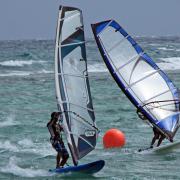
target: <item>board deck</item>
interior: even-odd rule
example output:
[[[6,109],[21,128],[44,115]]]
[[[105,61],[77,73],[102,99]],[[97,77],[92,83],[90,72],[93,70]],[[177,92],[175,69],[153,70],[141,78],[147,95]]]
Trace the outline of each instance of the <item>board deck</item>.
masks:
[[[143,154],[150,153],[154,153],[167,152],[180,148],[180,141],[179,141],[172,143],[168,143],[168,144],[157,147],[151,148],[142,149],[138,150],[138,153]]]
[[[90,163],[77,166],[68,166],[68,167],[53,169],[48,170],[53,173],[61,173],[76,172],[89,174],[93,174],[98,172],[99,171],[104,167],[105,163],[105,161],[104,160],[101,160],[93,162]]]

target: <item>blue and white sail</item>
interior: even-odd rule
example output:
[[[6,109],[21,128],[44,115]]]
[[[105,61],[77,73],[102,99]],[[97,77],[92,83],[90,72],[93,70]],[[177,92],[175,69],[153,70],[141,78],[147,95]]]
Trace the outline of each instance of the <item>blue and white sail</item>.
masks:
[[[167,138],[171,140],[174,136],[176,132],[179,127],[179,97],[178,90],[172,82],[167,76],[154,62],[142,49],[136,42],[118,23],[113,20],[109,20],[92,25],[93,32],[99,49],[106,65],[116,82],[132,103],[136,106],[138,110],[144,117],[148,119],[149,123],[159,129],[163,133],[165,134]]]
[[[95,117],[92,102],[89,83],[88,77],[87,66],[84,32],[82,13],[79,9],[71,7],[66,7],[60,6],[58,19],[57,26],[56,43],[55,54],[55,80],[56,94],[58,109],[63,112],[63,124],[67,139],[68,144],[72,157],[74,164],[77,165],[79,160],[86,155],[95,148],[98,135],[98,130],[95,123]]]

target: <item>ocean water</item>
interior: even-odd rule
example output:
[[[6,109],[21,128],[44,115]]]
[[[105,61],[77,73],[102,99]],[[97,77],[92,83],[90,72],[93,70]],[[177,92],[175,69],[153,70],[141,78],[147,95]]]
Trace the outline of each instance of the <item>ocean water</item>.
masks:
[[[136,114],[133,106],[118,87],[105,66],[94,41],[90,38],[87,42],[87,47],[88,67],[91,89],[97,124],[101,130],[96,149],[79,162],[84,163],[91,162],[100,159],[104,159],[106,163],[105,167],[98,173],[92,176],[84,176],[80,174],[73,174],[57,175],[48,173],[48,169],[55,167],[55,159],[56,153],[49,143],[49,134],[46,125],[50,117],[51,112],[57,110],[55,97],[54,78],[54,41],[48,40],[1,41],[0,42],[0,179],[36,179],[110,179],[114,180],[123,179],[131,180],[145,179],[159,180],[170,179],[180,179],[180,150],[177,150],[160,154],[147,154],[141,155],[135,152],[140,148],[148,147],[153,134],[151,129],[140,120]],[[169,76],[178,87],[180,87],[180,37],[136,37],[136,39],[145,50]],[[124,132],[126,137],[126,144],[123,148],[109,149],[104,149],[102,143],[102,138],[105,132],[111,128],[117,128]],[[180,138],[178,131],[175,140]],[[72,164],[71,159],[68,164]]]

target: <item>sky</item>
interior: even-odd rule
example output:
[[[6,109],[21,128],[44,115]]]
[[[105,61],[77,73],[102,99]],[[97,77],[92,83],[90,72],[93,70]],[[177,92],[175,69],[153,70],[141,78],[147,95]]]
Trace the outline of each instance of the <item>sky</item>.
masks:
[[[0,40],[12,40],[35,39],[54,39],[55,37],[56,26],[58,13],[59,5],[69,6],[73,6],[82,9],[83,13],[86,37],[91,38],[93,37],[91,30],[90,24],[109,19],[114,19],[125,28],[127,32],[134,36],[180,36],[180,21],[179,23],[180,15],[180,0],[0,0]]]

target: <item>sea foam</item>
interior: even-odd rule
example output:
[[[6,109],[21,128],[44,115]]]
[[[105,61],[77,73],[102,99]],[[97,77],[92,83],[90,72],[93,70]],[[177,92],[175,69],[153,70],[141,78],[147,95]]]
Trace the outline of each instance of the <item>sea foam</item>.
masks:
[[[12,157],[10,157],[9,162],[5,167],[1,167],[0,170],[1,172],[6,173],[10,173],[17,176],[24,177],[36,177],[49,176],[53,174],[51,174],[47,171],[42,169],[24,168],[21,167],[17,165],[19,164],[17,164],[19,160],[14,156]]]
[[[13,144],[8,140],[4,141],[0,141],[0,149],[1,149],[13,152],[19,152],[19,151],[18,147],[14,144]]]
[[[6,73],[0,74],[0,77],[5,77],[18,76],[28,76],[32,74],[31,72],[23,71],[14,71],[10,73]]]
[[[6,61],[0,62],[0,65],[3,66],[18,67],[22,67],[26,65],[32,65],[34,63],[43,63],[46,61],[41,61],[29,60],[23,61],[25,60],[8,60],[10,61]]]
[[[32,72],[28,71],[13,71],[9,73],[6,73],[0,74],[0,77],[4,77],[19,76],[25,76],[23,77],[27,76],[39,74],[51,74],[54,72],[52,71],[48,71],[43,69],[41,70],[36,72],[30,71]]]
[[[176,70],[180,69],[180,57],[172,57],[168,58],[160,58],[160,60],[164,61],[156,64],[162,69],[165,70]]]
[[[51,142],[39,142],[41,143],[34,142],[30,139],[26,139],[28,138],[24,139],[23,139],[17,142],[19,151],[21,153],[27,153],[36,154],[44,157],[54,155],[56,154],[55,150],[53,149],[50,143]]]
[[[0,128],[3,127],[13,126],[19,124],[16,120],[15,122],[15,115],[14,114],[10,114],[9,117],[8,115],[6,120],[1,122],[0,120]]]

